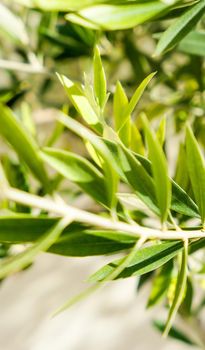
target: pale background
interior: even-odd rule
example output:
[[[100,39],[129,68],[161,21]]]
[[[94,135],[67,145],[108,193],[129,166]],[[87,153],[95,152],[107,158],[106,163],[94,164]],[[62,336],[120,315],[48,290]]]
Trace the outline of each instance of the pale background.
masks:
[[[138,349],[147,350],[151,349],[164,350],[185,350],[196,349],[173,340],[166,341],[162,339],[158,332],[151,327],[151,320],[155,317],[159,319],[164,317],[164,311],[159,308],[150,311],[145,309],[148,286],[136,295],[136,278],[112,282],[106,287],[79,304],[55,318],[51,318],[51,313],[68,298],[82,290],[86,287],[85,278],[105,262],[105,258],[66,258],[49,254],[41,254],[31,268],[7,279],[0,287],[0,350],[134,350]]]

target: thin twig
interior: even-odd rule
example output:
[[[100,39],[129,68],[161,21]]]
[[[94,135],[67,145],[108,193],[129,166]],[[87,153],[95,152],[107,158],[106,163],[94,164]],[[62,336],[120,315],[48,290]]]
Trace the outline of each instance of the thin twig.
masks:
[[[155,239],[182,240],[186,239],[199,238],[205,238],[205,232],[201,230],[185,231],[186,230],[177,231],[165,230],[167,231],[162,231],[158,229],[153,229],[136,225],[130,225],[124,222],[119,221],[115,222],[111,220],[95,214],[61,203],[57,203],[50,199],[49,198],[41,197],[22,191],[9,187],[2,187],[1,190],[1,196],[9,200],[29,206],[34,207],[63,216],[72,215],[75,221],[88,224],[106,229],[124,232],[126,234],[130,234],[135,237],[141,237],[145,239]]]

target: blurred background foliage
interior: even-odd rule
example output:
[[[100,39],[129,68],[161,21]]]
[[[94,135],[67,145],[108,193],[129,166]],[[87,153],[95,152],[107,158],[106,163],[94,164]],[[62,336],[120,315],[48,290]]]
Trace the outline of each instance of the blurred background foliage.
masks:
[[[36,1],[24,0],[12,1],[4,0],[0,6],[0,66],[1,72],[0,97],[1,101],[18,110],[23,109],[34,111],[42,107],[59,108],[68,103],[66,98],[55,76],[56,71],[64,74],[75,80],[82,80],[83,72],[91,70],[91,59],[95,44],[99,45],[107,75],[109,79],[108,90],[113,92],[113,85],[120,77],[129,97],[135,88],[149,73],[154,71],[158,72],[149,92],[145,96],[138,108],[135,117],[144,109],[150,120],[164,115],[170,115],[173,123],[174,132],[179,133],[188,119],[194,123],[195,133],[201,143],[205,144],[205,121],[203,117],[205,108],[204,91],[204,75],[205,37],[203,11],[199,13],[189,26],[188,33],[186,28],[181,31],[174,42],[170,44],[172,48],[168,47],[159,55],[154,54],[159,37],[167,28],[182,17],[186,11],[198,5],[197,1],[175,1],[174,3],[158,1],[74,1]],[[108,117],[110,112],[108,108]]]

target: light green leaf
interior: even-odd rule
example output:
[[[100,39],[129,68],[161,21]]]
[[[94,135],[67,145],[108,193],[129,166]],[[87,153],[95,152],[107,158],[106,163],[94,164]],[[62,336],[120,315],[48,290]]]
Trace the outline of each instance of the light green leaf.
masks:
[[[91,6],[81,10],[78,13],[79,17],[84,19],[87,21],[92,23],[102,29],[107,30],[115,30],[131,28],[137,25],[145,22],[149,20],[154,18],[169,8],[169,5],[162,2],[156,1],[146,3],[134,4],[113,5],[111,4],[105,5]],[[67,19],[72,21],[72,16],[71,18],[68,13],[66,17]]]
[[[127,106],[128,104],[128,100],[125,92],[120,82],[118,81],[116,85],[116,87],[114,95],[114,103],[113,107],[114,111],[114,119],[115,129],[118,133],[121,140],[127,147],[129,147],[131,134],[131,123],[130,116],[128,116],[124,114],[124,110]],[[124,127],[121,127],[123,123]]]
[[[0,104],[0,121],[1,125],[0,129],[0,133],[4,138],[14,149],[19,156],[26,164],[30,169],[37,179],[43,184],[46,189],[48,189],[49,183],[44,167],[39,155],[39,149],[33,138],[27,132],[22,125],[17,119],[10,109]]]
[[[171,203],[171,183],[169,178],[167,164],[165,156],[158,140],[150,128],[149,124],[146,118],[144,116],[143,122],[145,129],[146,137],[148,145],[149,151],[149,157],[151,161],[152,165],[152,169],[155,186],[156,196],[158,204],[161,214],[161,222],[164,223],[167,219],[167,218]]]
[[[200,217],[197,206],[195,203],[188,195],[174,180],[170,179],[172,183],[172,197],[171,208],[172,210],[187,216],[199,218]],[[152,173],[151,162],[146,158],[139,154],[137,154],[129,150],[126,152],[130,152],[133,157],[139,162],[140,162],[146,172],[152,177]],[[118,145],[112,141],[104,140],[107,146],[110,150],[112,154],[115,159],[115,163],[119,165],[119,156]],[[122,167],[118,166],[116,170],[122,180],[126,182],[127,180],[129,183],[128,177],[126,177],[122,171]],[[132,161],[128,161],[131,167],[135,173],[134,167],[132,167],[133,158],[132,156]],[[153,209],[154,211],[158,209],[154,205]],[[131,182],[133,176],[132,171],[130,175],[131,177]],[[133,183],[133,189],[134,187],[134,181]],[[137,164],[135,166],[138,166],[138,162]],[[153,201],[154,203],[154,196]]]
[[[98,116],[85,95],[81,87],[76,84],[66,77],[62,75],[57,74],[58,77],[68,95],[69,98],[72,103],[83,118],[89,125],[93,127],[94,130],[101,133],[102,131],[102,127],[100,124],[99,116]]]
[[[155,55],[159,55],[165,51],[171,48],[172,48],[190,32],[200,19],[203,16],[205,8],[205,0],[201,0],[196,4],[189,9],[172,24],[162,35],[158,43],[155,53]]]
[[[186,151],[187,163],[188,171],[192,186],[196,202],[199,208],[199,211],[201,216],[202,224],[205,225],[205,161],[198,144],[190,127],[188,126],[187,125],[186,132]]]
[[[106,95],[106,78],[103,66],[102,65],[100,54],[98,47],[96,47],[94,53],[94,58],[93,62],[94,70],[94,88],[95,96],[101,109],[103,109],[106,101],[107,96]]]
[[[188,189],[189,183],[189,178],[187,166],[186,157],[185,147],[184,144],[181,143],[179,149],[177,161],[176,166],[175,175],[175,179],[176,183],[186,191]]]
[[[144,147],[143,141],[140,132],[137,127],[132,121],[131,123],[131,139],[130,148],[135,152],[139,154],[144,155],[145,150]]]
[[[26,251],[15,256],[10,257],[5,259],[0,265],[0,278],[3,278],[7,276],[24,268],[33,261],[34,258],[42,251],[46,251],[49,247],[53,245],[60,235],[65,227],[71,222],[70,218],[66,217],[66,218],[61,219],[58,223],[42,236],[34,245],[27,249],[26,250]]]
[[[166,119],[164,118],[162,118],[159,125],[156,135],[158,139],[161,146],[162,148],[163,146],[165,141],[166,131]]]
[[[28,45],[29,43],[29,39],[23,22],[22,22],[20,17],[18,17],[13,13],[5,6],[2,4],[0,4],[0,32],[2,29],[4,33],[5,32],[16,41],[24,45]]]
[[[99,170],[92,165],[89,161],[82,157],[73,153],[66,151],[50,148],[45,148],[41,153],[42,160],[44,160],[66,178],[75,183],[84,191],[94,198],[97,201],[106,205],[108,200],[107,197],[105,182],[102,175]]]
[[[61,12],[74,11],[79,10],[85,7],[95,4],[105,3],[111,1],[109,0],[74,0],[76,1],[70,0],[17,0],[15,1],[19,3],[29,7],[39,8],[45,11],[63,11]]]
[[[138,103],[144,91],[149,83],[156,73],[155,71],[154,73],[152,73],[145,78],[136,90],[128,104],[125,108],[124,112],[123,121],[121,124],[120,128],[118,131],[118,132],[123,128],[127,121],[128,119],[129,121],[130,116]]]
[[[204,30],[203,32],[192,31],[181,41],[178,47],[179,50],[188,54],[200,56],[205,57],[205,34]]]
[[[75,120],[70,117],[61,114],[58,120],[75,133],[85,140],[90,142],[97,152],[102,159],[103,160],[102,165],[103,170],[106,183],[108,198],[109,208],[113,210],[116,203],[116,189],[118,181],[117,171],[119,167],[118,163],[102,139],[94,134],[94,133]]]
[[[141,275],[154,270],[158,268],[167,262],[175,256],[183,247],[183,243],[178,241],[176,242],[169,242],[157,244],[147,247],[141,249],[137,251],[131,262],[130,262],[128,266],[117,278],[126,278],[132,276],[136,276]],[[116,260],[105,266],[92,275],[89,279],[90,282],[103,281],[122,261],[122,259]]]
[[[153,180],[147,172],[142,165],[134,156],[131,151],[130,151],[122,145],[119,147],[118,156],[119,162],[125,178],[128,183],[129,183],[136,192],[140,199],[153,211],[158,214],[159,213],[156,202],[155,190]]]
[[[171,328],[177,312],[182,302],[185,295],[186,284],[187,278],[187,273],[188,253],[188,240],[184,240],[184,248],[181,254],[181,264],[177,279],[177,280],[174,297],[169,313],[164,332],[164,335],[167,336]]]

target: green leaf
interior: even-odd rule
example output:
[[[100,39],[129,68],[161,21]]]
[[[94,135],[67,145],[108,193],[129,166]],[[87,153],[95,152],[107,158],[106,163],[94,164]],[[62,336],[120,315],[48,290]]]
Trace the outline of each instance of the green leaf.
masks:
[[[181,41],[178,47],[179,50],[183,52],[188,54],[200,56],[204,57],[205,55],[205,32],[202,32],[192,31]]]
[[[118,151],[118,160],[120,164],[121,170],[126,180],[132,187],[136,192],[140,199],[153,211],[159,215],[158,209],[156,203],[156,199],[154,185],[153,181],[151,177],[147,172],[142,165],[127,148],[121,145]]]
[[[118,133],[121,140],[128,148],[130,143],[131,129],[131,123],[130,116],[128,116],[124,114],[124,110],[127,106],[128,104],[128,100],[125,92],[122,86],[118,80],[116,87],[114,95],[114,117],[115,129]],[[123,123],[124,127],[121,127]]]
[[[167,164],[165,156],[160,144],[158,140],[153,133],[150,128],[148,121],[144,116],[143,123],[145,128],[146,138],[148,144],[149,152],[149,157],[151,161],[152,165],[153,179],[154,179],[156,195],[158,204],[161,214],[161,222],[164,223],[167,219],[171,203],[171,183],[169,178]]]
[[[96,131],[101,133],[102,131],[102,127],[100,123],[99,117],[96,112],[91,105],[84,93],[81,87],[76,84],[66,77],[62,75],[57,74],[57,75],[65,90],[70,100],[75,107],[76,109],[87,123]]]
[[[132,4],[114,5],[110,4],[106,5],[101,5],[88,7],[79,11],[78,16],[79,17],[84,19],[92,24],[96,25],[100,28],[106,30],[115,30],[131,28],[137,25],[145,22],[149,20],[154,18],[169,8],[169,5],[158,1],[152,1],[152,2],[136,4]],[[73,17],[68,14],[65,18],[72,21]],[[74,20],[77,20],[77,15]]]
[[[106,101],[107,96],[106,93],[106,78],[104,70],[102,64],[101,60],[100,53],[99,49],[96,47],[94,53],[94,59],[93,63],[94,69],[94,88],[95,96],[101,109],[103,109]]]
[[[190,127],[188,126],[187,125],[186,132],[186,149],[187,163],[188,171],[192,186],[196,202],[199,208],[199,211],[201,216],[202,224],[205,225],[205,161],[201,152],[198,144]]]
[[[194,341],[187,336],[184,332],[175,327],[171,327],[168,335],[169,337],[177,340],[189,345],[197,345]],[[158,321],[158,320],[153,322],[154,326],[162,333],[163,333],[165,326],[164,322]]]
[[[154,270],[158,268],[167,262],[179,253],[180,249],[181,251],[183,247],[183,242],[176,241],[178,242],[169,242],[157,244],[147,247],[143,248],[136,252],[136,253],[129,265],[117,278],[126,278],[132,276],[136,276],[141,275]],[[89,279],[90,282],[102,281],[122,262],[122,258],[114,261],[103,267],[91,276]]]
[[[102,139],[94,134],[93,132],[89,130],[81,124],[69,117],[62,114],[61,115],[58,120],[75,133],[85,140],[90,142],[96,151],[103,161],[103,168],[106,181],[107,191],[109,198],[109,203],[111,210],[115,204],[116,196],[117,174],[119,169],[119,165],[112,153]]]
[[[0,4],[0,31],[3,30],[3,32],[7,33],[12,38],[19,43],[24,45],[28,45],[29,43],[29,39],[24,24],[21,20],[20,16],[18,17],[11,12],[7,7],[2,4]]]
[[[181,142],[178,154],[177,162],[176,164],[175,177],[174,177],[177,184],[185,190],[185,191],[188,190],[189,182],[189,178],[187,166],[186,157],[185,146]]]
[[[179,310],[180,314],[184,316],[184,317],[188,317],[192,316],[192,305],[194,294],[194,290],[192,284],[192,282],[190,278],[187,278],[186,291],[185,297],[181,305]]]
[[[188,253],[188,240],[184,240],[184,248],[181,254],[181,264],[177,279],[176,287],[175,290],[174,297],[169,313],[164,332],[165,337],[169,332],[171,328],[177,312],[182,302],[185,295],[186,284],[187,278],[187,273]]]
[[[74,11],[79,10],[90,5],[103,3],[109,2],[111,0],[74,0],[76,1],[70,0],[17,0],[15,1],[26,6],[37,8],[39,8],[45,11],[63,11],[61,12]]]
[[[177,212],[191,217],[195,217],[199,218],[199,214],[197,205],[195,203],[181,187],[172,179],[170,179],[172,183],[172,197],[171,208],[172,210]],[[135,156],[141,163],[149,174],[152,175],[151,163],[149,160],[138,154],[135,154]]]
[[[124,110],[123,121],[121,124],[120,129],[117,131],[120,132],[121,130],[127,122],[128,119],[129,121],[130,116],[138,103],[141,97],[147,86],[156,73],[156,72],[149,74],[142,82],[138,87],[133,95],[131,99],[127,105]]]
[[[163,146],[165,141],[166,131],[166,119],[164,118],[162,118],[159,125],[156,135],[158,139],[159,143],[163,149]]]
[[[162,35],[158,43],[155,53],[155,55],[159,55],[165,51],[173,47],[189,33],[201,18],[203,16],[205,8],[205,0],[201,0],[196,4],[189,9],[172,24]]]
[[[161,269],[157,274],[154,279],[152,286],[151,292],[148,300],[147,305],[148,308],[153,306],[160,302],[161,300],[165,295],[169,286],[171,280],[171,276],[173,267],[173,263],[170,259],[170,261],[163,265]]]
[[[44,148],[41,154],[42,159],[44,160],[66,178],[75,183],[84,191],[96,200],[101,203],[106,205],[108,201],[106,190],[105,182],[103,176],[97,168],[92,165],[89,161],[82,157],[73,153],[66,151],[50,148]]]
[[[136,125],[132,122],[131,125],[131,141],[130,146],[131,150],[137,153],[144,155],[144,146],[141,134]]]
[[[109,231],[105,232],[96,230],[82,230],[82,232],[78,232],[65,234],[48,250],[51,252],[59,255],[70,256],[76,256],[80,257],[87,256],[94,256],[108,254],[112,254],[117,252],[123,250],[131,248],[134,244],[133,239],[131,242],[131,238],[126,241],[124,237],[121,242],[120,233],[117,241],[117,235]],[[115,236],[115,240],[111,239]],[[106,236],[107,238],[102,237]]]
[[[40,238],[34,245],[29,248],[25,250],[25,252],[18,254],[18,255],[7,258],[0,264],[0,278],[3,278],[7,276],[24,268],[31,263],[36,256],[42,251],[46,251],[56,241],[62,232],[65,227],[71,222],[70,218],[66,217],[57,222],[57,224],[53,227]]]
[[[197,205],[194,202],[188,195],[174,180],[170,179],[172,183],[172,197],[171,208],[172,210],[187,216],[199,218],[199,214]],[[135,166],[138,166],[138,163],[140,162],[144,169],[148,174],[148,175],[152,176],[151,162],[147,159],[141,155],[127,150],[127,152],[131,152],[132,158],[129,162],[129,156],[128,158],[128,162],[131,168],[135,173]],[[119,149],[117,144],[109,140],[104,140],[104,141],[115,159],[115,163],[119,165],[119,153]],[[133,187],[138,185],[130,181],[137,181],[133,177],[132,170],[128,179],[128,173],[127,175],[122,172],[122,166],[118,166],[116,169],[121,179],[126,182],[127,181],[131,183]],[[153,208],[153,203],[155,202],[154,195],[152,201],[151,206],[147,204],[154,212],[158,213],[158,210],[155,204]],[[134,161],[133,156],[138,162],[132,166],[132,164]],[[137,186],[136,189],[137,191]]]
[[[78,223],[72,223],[64,229],[60,237],[56,241],[48,250],[49,252],[61,255],[70,256],[91,256],[96,255],[109,254],[132,247],[136,240],[136,236],[134,239],[131,235],[121,232],[117,232],[106,230],[97,230],[88,228],[85,226]],[[60,221],[58,218],[39,217],[34,217],[30,215],[22,214],[20,215],[0,217],[0,243],[18,244],[35,242],[42,238],[44,234]]]
[[[9,108],[4,106],[0,104],[0,123],[1,121],[0,133],[4,138],[13,148],[18,155],[20,159],[22,159],[32,172],[39,181],[43,184],[46,189],[48,189],[49,183],[48,178],[46,173],[41,159],[39,155],[39,149],[33,138],[27,132]]]

